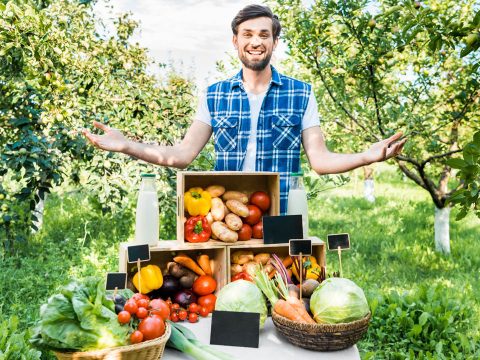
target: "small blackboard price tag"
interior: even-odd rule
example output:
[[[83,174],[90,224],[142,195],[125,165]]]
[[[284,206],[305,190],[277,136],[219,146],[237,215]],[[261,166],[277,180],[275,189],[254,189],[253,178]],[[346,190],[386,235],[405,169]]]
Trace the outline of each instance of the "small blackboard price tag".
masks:
[[[289,242],[289,255],[292,256],[297,256],[301,254],[303,256],[310,256],[312,253],[312,243],[311,239],[291,239]]]
[[[212,314],[212,321],[210,339],[210,344],[217,345],[244,347],[259,348],[259,335],[260,313],[221,311],[214,311]]]
[[[124,289],[126,288],[127,278],[127,273],[107,273],[106,288],[106,290],[119,290]]]
[[[350,240],[348,232],[343,234],[331,234],[327,235],[327,237],[328,249],[332,251],[338,250],[339,248],[342,250],[350,249]]]
[[[129,246],[127,247],[128,257],[128,263],[134,263],[138,261],[138,260],[143,261],[149,261],[150,259],[150,254],[149,245],[147,244],[142,244],[140,245],[135,245]]]
[[[301,239],[303,235],[302,215],[288,215],[284,216],[263,216],[263,225],[264,243],[267,244],[288,243],[290,239]]]

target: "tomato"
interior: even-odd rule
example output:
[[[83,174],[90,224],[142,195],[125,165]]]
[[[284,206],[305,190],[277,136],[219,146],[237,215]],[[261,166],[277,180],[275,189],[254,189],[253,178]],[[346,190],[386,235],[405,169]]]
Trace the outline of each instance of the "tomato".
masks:
[[[179,314],[175,312],[173,312],[172,314],[171,312],[170,319],[173,322],[178,322],[179,320]]]
[[[140,299],[136,301],[136,303],[138,307],[142,307],[146,309],[147,309],[149,305],[149,301],[146,299]]]
[[[133,300],[129,300],[125,303],[124,308],[124,310],[129,312],[131,315],[136,314],[138,307],[135,301]]]
[[[188,320],[190,323],[194,323],[198,321],[198,315],[195,313],[190,313],[188,316]]]
[[[232,277],[231,281],[244,280],[248,281],[253,282],[253,280],[252,278],[247,272],[243,271],[233,276]]]
[[[130,300],[134,300],[135,302],[141,299],[144,299],[149,300],[149,297],[147,295],[139,293],[135,293]]]
[[[178,318],[183,321],[184,320],[187,318],[188,314],[186,310],[182,309],[183,310],[180,310],[178,314]]]
[[[216,289],[217,284],[214,278],[210,276],[206,275],[201,275],[194,281],[193,286],[192,288],[194,293],[201,296],[207,295],[213,293]]]
[[[207,308],[209,312],[211,312],[215,309],[216,297],[214,294],[210,294],[205,296],[199,297],[198,302],[199,305]]]
[[[248,216],[244,218],[246,223],[253,225],[257,224],[261,219],[262,215],[262,211],[255,205],[247,205],[247,206],[249,210],[249,214]]]
[[[241,241],[250,240],[252,236],[252,227],[248,224],[245,223],[241,226],[243,227],[238,231],[238,240]]]
[[[189,305],[188,310],[191,313],[197,313],[199,309],[199,306],[195,303],[193,303]]]
[[[160,299],[155,299],[151,301],[149,305],[149,309],[151,310],[151,314],[157,315],[161,317],[164,320],[168,319],[170,315],[170,308],[167,303],[164,300]]]
[[[136,313],[137,318],[142,319],[147,317],[148,315],[148,310],[144,307],[139,307]]]
[[[271,202],[270,198],[266,192],[262,191],[257,191],[252,194],[250,198],[250,203],[259,207],[263,212],[267,211],[270,207]]]
[[[253,236],[251,237],[258,239],[262,239],[263,237],[263,222],[258,222],[260,223],[255,224],[252,229],[253,231]]]
[[[136,330],[130,336],[130,342],[131,344],[135,344],[139,343],[143,341],[143,335],[140,331]]]
[[[174,310],[178,310],[180,309],[180,305],[177,303],[173,303],[171,307],[173,311]]]
[[[208,307],[203,306],[201,308],[200,306],[199,314],[203,317],[207,317],[209,313],[208,309],[206,308]]]
[[[117,316],[119,323],[124,324],[125,324],[129,323],[131,318],[131,314],[127,311],[124,310],[124,311],[119,312],[118,316]]]
[[[139,325],[138,329],[143,335],[145,340],[151,340],[159,337],[163,335],[165,331],[165,324],[163,320],[156,316],[148,317],[142,320]]]

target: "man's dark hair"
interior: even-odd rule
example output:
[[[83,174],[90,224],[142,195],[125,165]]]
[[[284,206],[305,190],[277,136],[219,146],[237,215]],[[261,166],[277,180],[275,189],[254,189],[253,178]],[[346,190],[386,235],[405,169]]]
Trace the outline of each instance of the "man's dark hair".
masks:
[[[272,19],[272,28],[273,36],[274,40],[278,38],[280,34],[281,30],[281,25],[277,16],[273,14],[272,10],[268,6],[258,5],[248,5],[238,12],[234,19],[232,20],[231,27],[234,35],[238,35],[238,26],[242,23],[248,20],[261,17],[267,17]]]

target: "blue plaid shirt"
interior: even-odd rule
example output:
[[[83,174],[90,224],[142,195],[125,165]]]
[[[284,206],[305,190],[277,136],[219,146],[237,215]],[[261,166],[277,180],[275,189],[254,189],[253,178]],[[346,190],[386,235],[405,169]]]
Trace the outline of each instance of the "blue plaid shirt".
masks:
[[[256,171],[272,171],[280,173],[280,210],[283,216],[286,212],[290,176],[292,172],[299,172],[300,166],[301,125],[308,102],[311,90],[311,85],[281,74],[272,66],[272,78],[260,111],[257,128],[257,134]],[[216,160],[215,171],[241,171],[246,154],[248,140],[250,133],[250,108],[247,94],[242,83],[242,70],[238,74],[229,79],[214,84],[208,87],[207,94],[207,102],[212,121],[212,126],[215,139],[214,145],[216,154]]]

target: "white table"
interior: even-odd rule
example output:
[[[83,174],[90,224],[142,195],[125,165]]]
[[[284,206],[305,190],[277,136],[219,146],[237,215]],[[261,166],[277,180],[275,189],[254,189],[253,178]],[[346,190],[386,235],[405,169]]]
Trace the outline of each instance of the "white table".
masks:
[[[265,323],[264,329],[260,331],[259,348],[252,348],[211,345],[216,349],[232,355],[232,359],[243,360],[267,359],[274,360],[310,360],[314,359],[323,360],[360,360],[359,352],[356,346],[351,347],[344,350],[331,352],[318,352],[305,349],[295,346],[290,343],[281,335],[277,332],[270,316]],[[199,322],[193,324],[186,322],[181,322],[180,324],[192,330],[200,341],[206,344],[210,343],[211,316],[207,318],[200,318]],[[161,360],[191,360],[192,358],[178,351],[172,349],[166,348]]]

